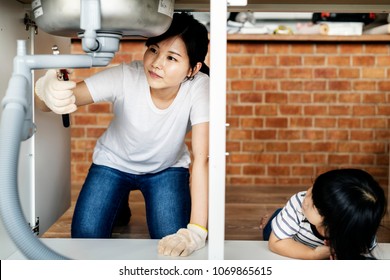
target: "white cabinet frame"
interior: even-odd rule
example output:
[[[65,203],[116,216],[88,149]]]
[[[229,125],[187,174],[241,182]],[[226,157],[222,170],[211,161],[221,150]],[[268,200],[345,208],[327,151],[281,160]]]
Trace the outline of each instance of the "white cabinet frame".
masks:
[[[226,149],[226,78],[227,68],[226,64],[227,54],[227,36],[226,17],[228,10],[229,0],[192,1],[180,0],[176,0],[175,9],[206,11],[210,10],[210,137],[209,160],[209,218],[208,259],[215,259],[220,260],[224,259],[225,201]],[[326,11],[349,12],[365,12],[390,13],[390,2],[386,0],[329,0],[325,1],[321,0],[308,0],[307,3],[294,4],[295,0],[282,0],[278,1],[260,0],[248,0],[248,5],[231,7],[230,8],[235,11],[284,12],[321,12]],[[388,188],[388,197],[390,198],[390,182]],[[233,1],[235,5],[241,1]],[[388,208],[390,209],[390,200],[389,198]]]

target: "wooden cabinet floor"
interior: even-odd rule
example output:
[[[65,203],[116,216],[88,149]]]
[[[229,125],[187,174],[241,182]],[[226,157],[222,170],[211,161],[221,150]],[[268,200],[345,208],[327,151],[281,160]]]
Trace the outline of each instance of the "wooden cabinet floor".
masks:
[[[236,187],[231,187],[227,186],[226,190],[225,227],[225,240],[262,240],[262,233],[259,228],[261,217],[269,216],[278,208],[283,206],[292,195],[302,189],[290,187],[250,187],[246,186]],[[142,195],[139,191],[133,191],[130,196],[129,201],[132,213],[131,219],[128,225],[115,227],[113,233],[113,238],[147,239],[149,236],[146,224],[144,203]],[[65,214],[42,235],[43,238],[70,238],[70,230],[72,217],[75,203],[79,194],[80,186],[72,186],[72,202],[71,206]],[[390,215],[388,214],[384,218],[378,233],[378,242],[386,243],[390,243]]]

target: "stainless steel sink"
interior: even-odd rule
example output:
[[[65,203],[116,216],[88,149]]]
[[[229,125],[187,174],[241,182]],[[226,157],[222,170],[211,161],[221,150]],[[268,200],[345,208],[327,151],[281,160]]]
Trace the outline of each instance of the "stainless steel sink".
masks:
[[[120,32],[124,36],[138,36],[149,37],[159,35],[167,30],[171,22],[174,6],[174,0],[100,0],[101,8],[101,31],[106,32]],[[48,33],[54,35],[68,37],[77,37],[77,33],[84,32],[80,28],[80,0],[34,0],[32,5],[35,21],[38,27]]]

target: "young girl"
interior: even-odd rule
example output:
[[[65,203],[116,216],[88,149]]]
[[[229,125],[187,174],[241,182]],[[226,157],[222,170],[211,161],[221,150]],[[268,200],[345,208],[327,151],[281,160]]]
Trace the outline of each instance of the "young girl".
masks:
[[[386,198],[383,190],[370,174],[364,171],[356,169],[341,169],[326,172],[318,177],[311,188],[304,192],[300,192],[292,196],[284,208],[275,213],[275,217],[269,221],[263,232],[264,240],[269,240],[269,247],[271,251],[284,256],[301,259],[356,259],[373,258],[371,251],[376,245],[376,232],[386,211]]]
[[[80,106],[98,102],[112,102],[115,116],[105,133],[98,140],[94,151],[92,164],[77,201],[72,222],[72,238],[107,238],[111,236],[113,226],[120,220],[128,222],[130,215],[128,200],[129,193],[133,190],[141,190],[145,200],[147,224],[151,238],[161,239],[158,250],[160,254],[176,256],[186,256],[203,247],[207,236],[208,204],[209,94],[209,84],[208,69],[204,62],[208,49],[208,30],[188,13],[174,14],[171,26],[164,34],[147,40],[143,61],[136,61],[107,69],[79,83],[58,81],[54,70],[49,70],[46,75],[37,81],[36,92],[38,105],[44,110],[50,110],[59,114],[71,113]],[[192,129],[192,157],[193,158],[191,180],[189,170],[191,159],[185,140],[186,134]]]

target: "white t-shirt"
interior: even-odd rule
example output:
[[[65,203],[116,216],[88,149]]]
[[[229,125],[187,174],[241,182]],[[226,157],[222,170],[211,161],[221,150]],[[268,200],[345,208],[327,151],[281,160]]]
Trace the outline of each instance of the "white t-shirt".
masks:
[[[160,110],[153,104],[148,83],[144,73],[143,62],[135,61],[129,64],[121,64],[98,73],[85,80],[94,102],[113,102],[114,118],[105,132],[98,140],[93,155],[93,163],[108,166],[129,173],[136,174],[155,173],[170,167],[189,167],[191,161],[189,152],[185,142],[185,135],[191,130],[191,126],[209,121],[209,78],[206,74],[200,73],[196,74],[193,80],[187,80],[181,84],[179,92],[170,106],[166,109]]]
[[[282,239],[291,238],[304,244],[311,247],[316,247],[320,245],[324,245],[324,240],[314,233],[311,224],[307,220],[302,211],[302,203],[306,194],[306,191],[303,191],[296,194],[291,197],[283,209],[279,213],[272,221],[272,229],[274,233],[278,239]]]

